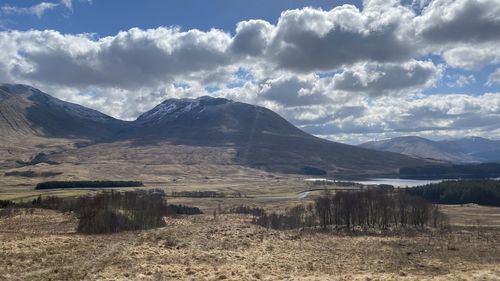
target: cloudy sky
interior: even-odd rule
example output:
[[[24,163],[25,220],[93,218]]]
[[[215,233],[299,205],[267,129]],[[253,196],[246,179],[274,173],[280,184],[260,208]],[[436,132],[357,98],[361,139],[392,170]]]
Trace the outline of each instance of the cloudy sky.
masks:
[[[274,110],[307,132],[333,140],[356,144],[364,141],[404,135],[416,135],[437,139],[476,135],[500,140],[500,0],[416,0],[412,1],[370,0],[361,2],[322,1],[216,0],[212,1],[54,0],[0,0],[0,82],[30,84],[61,99],[85,105],[121,119],[132,120],[165,99],[179,97],[218,96],[265,106]]]

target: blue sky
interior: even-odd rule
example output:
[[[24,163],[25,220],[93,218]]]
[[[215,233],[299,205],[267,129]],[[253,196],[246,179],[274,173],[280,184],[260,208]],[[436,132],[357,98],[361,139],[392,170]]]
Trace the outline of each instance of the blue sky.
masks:
[[[492,138],[500,138],[500,25],[500,0],[421,0],[309,1],[237,1],[233,0],[201,1],[23,0],[19,1],[1,0],[0,7],[0,82],[30,84],[62,99],[88,106],[118,118],[131,120],[165,99],[212,95],[265,106],[277,112],[302,129],[324,138],[352,143],[403,135],[416,135],[436,139],[475,135]]]
[[[178,26],[184,29],[192,29],[209,30],[213,28],[221,29],[234,33],[236,24],[242,20],[255,19],[263,19],[275,24],[282,11],[310,6],[328,10],[337,5],[348,3],[347,1],[338,1],[316,0],[301,1],[297,0],[285,1],[253,0],[255,1],[231,0],[201,1],[197,0],[169,1],[136,1],[132,0],[114,1],[98,0],[90,2],[86,0],[78,1],[73,1],[73,11],[69,11],[63,6],[46,12],[42,17],[21,15],[12,15],[8,17],[12,22],[7,27],[20,30],[39,29],[53,29],[65,33],[95,33],[101,36],[108,36],[113,35],[122,30],[127,30],[135,26],[143,29],[154,28],[161,26]],[[24,7],[30,7],[40,4],[40,0],[31,0],[13,1],[6,0],[0,2],[5,5]],[[349,2],[361,6],[360,2]]]

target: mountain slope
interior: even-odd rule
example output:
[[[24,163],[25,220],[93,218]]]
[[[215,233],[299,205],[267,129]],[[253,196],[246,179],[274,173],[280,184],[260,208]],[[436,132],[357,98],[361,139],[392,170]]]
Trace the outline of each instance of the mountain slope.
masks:
[[[74,155],[83,155],[100,163],[106,158],[112,158],[117,154],[110,151],[102,155],[102,147],[109,147],[123,152],[118,160],[136,161],[127,156],[127,146],[131,143],[136,155],[141,158],[140,165],[147,165],[161,162],[162,153],[171,153],[175,144],[183,153],[162,156],[169,159],[169,163],[185,163],[185,159],[194,164],[207,163],[195,151],[202,151],[185,147],[203,147],[205,155],[211,155],[207,150],[228,152],[232,157],[224,157],[218,160],[218,165],[241,165],[275,172],[298,173],[322,173],[352,175],[389,173],[396,174],[400,167],[423,165],[429,162],[394,153],[376,151],[317,138],[302,131],[271,110],[261,107],[220,98],[203,97],[196,99],[168,99],[132,122],[121,121],[85,107],[61,101],[29,86],[4,84],[0,86],[0,129],[11,134],[20,134],[30,136],[72,139],[91,139],[95,144],[82,150],[74,147],[56,155],[52,153],[45,157],[60,162],[70,159],[75,159]]]
[[[261,107],[220,98],[201,97],[197,99],[171,99],[166,101],[140,116],[132,125],[132,129],[119,137],[127,139],[146,140],[168,140],[180,144],[211,146],[230,146],[236,148],[237,152],[235,161],[241,164],[268,170],[297,173],[302,173],[308,166],[336,173],[375,173],[383,171],[389,173],[395,173],[399,167],[427,164],[426,162],[394,153],[381,152],[333,142],[315,137],[302,131],[271,110]]]
[[[456,151],[459,151],[471,157],[477,161],[484,162],[496,162],[500,161],[500,141],[496,140],[492,140],[484,138],[478,137],[469,137],[452,140],[447,140],[438,142]]]
[[[94,110],[75,104],[60,100],[29,86],[23,85],[0,84],[0,128],[4,134],[13,134],[32,135],[48,137],[97,139],[110,136],[119,130],[124,128],[127,122],[118,120]]]
[[[402,137],[398,137],[386,140],[368,142],[360,145],[362,147],[382,151],[389,151],[419,158],[441,160],[451,162],[474,162],[473,158],[463,153],[454,150],[443,144],[423,138],[414,136],[406,136]]]
[[[500,161],[500,141],[495,141],[477,137],[464,138],[453,140],[434,141],[419,137],[413,136],[406,136],[386,140],[369,142],[359,145],[362,147],[383,151],[389,151],[403,154],[414,157],[441,160],[456,163],[491,162]]]

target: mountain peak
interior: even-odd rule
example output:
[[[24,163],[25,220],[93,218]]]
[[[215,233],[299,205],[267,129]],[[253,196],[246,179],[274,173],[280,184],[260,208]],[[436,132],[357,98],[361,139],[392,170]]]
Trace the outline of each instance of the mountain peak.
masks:
[[[143,123],[155,123],[164,120],[173,120],[184,114],[197,114],[203,112],[207,107],[211,107],[234,103],[234,101],[223,98],[219,98],[207,96],[200,96],[202,97],[194,98],[167,99],[149,111],[139,116],[136,121]]]

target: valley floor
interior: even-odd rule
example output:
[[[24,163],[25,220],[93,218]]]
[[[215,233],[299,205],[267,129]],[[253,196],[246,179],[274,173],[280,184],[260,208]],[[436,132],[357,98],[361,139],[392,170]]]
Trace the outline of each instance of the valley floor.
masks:
[[[328,233],[314,233],[295,231],[273,231],[251,224],[251,218],[243,215],[224,214],[214,217],[210,214],[178,218],[168,218],[166,227],[151,230],[127,232],[109,235],[83,235],[75,233],[76,218],[53,211],[36,209],[32,214],[23,212],[14,216],[0,219],[0,280],[500,280],[500,228],[496,225],[495,216],[500,213],[498,208],[491,209],[475,206],[465,206],[467,213],[481,217],[486,213],[492,225],[467,225],[467,221],[477,221],[474,217],[452,221],[456,226],[451,234],[426,233],[413,236],[344,235]],[[464,213],[459,206],[444,209],[450,214]]]

